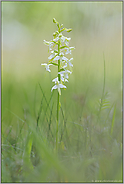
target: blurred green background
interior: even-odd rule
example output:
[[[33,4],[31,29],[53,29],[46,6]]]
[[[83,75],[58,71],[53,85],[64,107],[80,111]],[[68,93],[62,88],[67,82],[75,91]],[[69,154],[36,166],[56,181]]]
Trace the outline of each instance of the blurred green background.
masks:
[[[104,53],[106,65],[106,89],[110,94],[112,102],[117,101],[119,109],[121,107],[122,95],[121,97],[122,91],[122,2],[2,2],[2,92],[2,99],[3,115],[5,109],[5,117],[6,115],[7,109],[12,110],[20,116],[20,108],[24,108],[25,100],[27,94],[27,99],[31,94],[34,99],[37,84],[40,83],[45,92],[50,92],[52,85],[53,85],[51,81],[57,74],[51,71],[51,77],[40,64],[48,61],[48,50],[47,46],[43,44],[43,40],[51,40],[53,32],[58,29],[52,21],[54,16],[58,22],[63,23],[65,27],[72,28],[72,32],[64,35],[72,38],[69,46],[75,46],[76,49],[73,52],[73,73],[70,77],[70,81],[67,85],[67,90],[62,92],[66,99],[69,93],[70,100],[74,100],[76,94],[84,96],[88,88],[93,98],[89,98],[90,106],[95,105],[91,102],[101,96],[103,84],[104,65],[103,62],[103,53]]]
[[[43,63],[48,62],[48,47],[44,45],[43,40],[52,40],[52,33],[58,29],[52,21],[54,18],[66,28],[72,28],[72,32],[68,33],[64,36],[71,37],[70,46],[74,46],[76,48],[72,53],[73,59],[73,72],[70,76],[66,91],[62,90],[61,101],[64,113],[69,120],[66,122],[71,135],[70,140],[76,145],[73,141],[74,138],[79,140],[80,135],[84,136],[80,133],[78,138],[78,130],[70,126],[73,123],[85,124],[85,120],[90,122],[89,126],[94,132],[93,145],[95,145],[94,149],[104,146],[111,152],[112,149],[117,151],[117,144],[121,147],[122,139],[122,56],[122,2],[2,2],[2,58],[2,126],[3,142],[5,137],[9,137],[11,144],[15,141],[18,136],[23,119],[25,121],[30,117],[35,121],[37,118],[42,96],[39,85],[40,84],[48,101],[49,101],[51,94],[52,80],[56,75],[55,70],[50,74],[40,65]],[[111,147],[108,142],[108,138],[104,139],[102,146],[102,137],[96,137],[96,131],[99,132],[99,125],[106,129],[111,126],[113,111],[110,114],[110,116],[107,121],[111,123],[101,125],[95,124],[96,120],[95,114],[96,112],[96,102],[101,98],[104,78],[104,57],[105,59],[105,78],[106,82],[105,87],[105,91],[109,93],[109,101],[111,105],[114,103],[116,104],[116,111],[114,127]],[[55,90],[53,97],[54,107],[53,113],[56,117],[56,96],[57,92]],[[112,176],[113,178],[115,170],[107,174],[109,175],[104,174],[105,178]],[[107,117],[108,110],[102,114],[102,120],[104,123],[104,117]],[[107,155],[102,157],[101,164],[102,166],[105,158],[111,158]],[[93,125],[95,125],[97,130],[94,131]],[[118,174],[117,179],[122,178]],[[114,164],[114,168],[116,165],[116,158]],[[66,140],[62,139],[65,145]],[[44,123],[44,127],[49,126]],[[120,152],[116,154],[120,157]],[[46,108],[44,101],[44,109]],[[91,118],[91,120],[87,120],[87,118]],[[10,128],[11,130],[11,137],[10,134]],[[101,141],[99,145],[99,140]]]
[[[100,96],[103,80],[103,59],[103,53],[104,53],[106,65],[106,88],[112,93],[111,95],[116,99],[121,99],[122,81],[122,2],[2,2],[2,88],[12,84],[17,85],[20,92],[24,86],[31,89],[30,94],[32,92],[36,83],[44,84],[50,92],[51,86],[49,75],[41,65],[41,63],[48,62],[48,48],[43,43],[44,39],[48,41],[52,39],[52,33],[57,29],[55,24],[51,23],[54,16],[59,22],[64,24],[64,26],[73,30],[70,34],[65,35],[72,38],[69,46],[75,46],[76,49],[73,52],[74,63],[73,74],[70,78],[71,92],[71,96],[74,93],[84,93],[87,87],[94,92],[94,96],[98,91]],[[52,73],[52,78],[57,75]],[[4,99],[4,93],[2,97]],[[2,104],[4,105],[4,100]],[[69,90],[68,86],[67,90]]]

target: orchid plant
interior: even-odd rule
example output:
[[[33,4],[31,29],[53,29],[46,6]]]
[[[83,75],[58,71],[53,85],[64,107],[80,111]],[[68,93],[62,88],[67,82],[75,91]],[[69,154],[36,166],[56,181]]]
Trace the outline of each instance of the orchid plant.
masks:
[[[52,80],[52,81],[56,84],[52,87],[51,92],[55,89],[59,90],[58,91],[57,109],[57,115],[56,132],[56,151],[58,151],[58,131],[59,113],[59,108],[60,100],[61,90],[62,88],[65,89],[67,88],[65,84],[67,81],[68,83],[69,76],[72,72],[72,68],[73,66],[72,62],[73,58],[68,59],[65,55],[71,54],[72,50],[76,48],[72,47],[69,47],[69,40],[70,42],[71,38],[66,37],[61,33],[64,31],[69,32],[73,30],[71,29],[63,28],[63,24],[59,24],[56,20],[57,19],[53,18],[53,23],[55,23],[57,25],[58,29],[57,31],[53,33],[53,39],[50,41],[48,41],[44,40],[44,45],[45,43],[48,47],[48,52],[50,51],[51,53],[49,57],[48,56],[49,61],[48,63],[44,63],[40,65],[45,66],[46,70],[46,71],[51,72],[51,66],[55,66],[58,67],[58,72],[57,77]]]

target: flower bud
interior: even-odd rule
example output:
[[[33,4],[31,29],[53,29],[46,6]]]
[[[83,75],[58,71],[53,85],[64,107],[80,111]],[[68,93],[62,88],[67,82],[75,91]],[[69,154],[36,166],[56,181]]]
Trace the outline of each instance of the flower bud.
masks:
[[[53,23],[58,23],[54,17],[53,19]]]

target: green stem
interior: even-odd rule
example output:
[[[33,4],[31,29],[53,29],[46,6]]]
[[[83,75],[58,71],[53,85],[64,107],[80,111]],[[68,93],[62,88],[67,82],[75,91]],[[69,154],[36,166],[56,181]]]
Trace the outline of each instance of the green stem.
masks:
[[[58,155],[58,131],[59,117],[59,107],[60,95],[58,91],[57,107],[57,116],[56,129],[56,151]],[[59,40],[58,47],[58,56],[60,52],[60,42]],[[60,60],[58,60],[58,73],[60,69]],[[60,82],[60,74],[58,74],[58,79]]]
[[[58,130],[59,116],[59,91],[58,93],[57,106],[57,117],[56,130],[56,151],[58,154]]]

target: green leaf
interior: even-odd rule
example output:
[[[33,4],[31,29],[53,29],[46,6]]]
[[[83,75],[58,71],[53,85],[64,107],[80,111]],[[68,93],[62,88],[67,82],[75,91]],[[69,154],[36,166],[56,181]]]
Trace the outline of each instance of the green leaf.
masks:
[[[58,53],[58,51],[56,50],[53,51],[56,53]]]
[[[60,47],[60,49],[67,48],[69,47],[65,45],[65,46]]]
[[[52,62],[55,57],[54,57],[48,61],[50,62],[48,63],[51,63],[51,60]]]
[[[63,68],[59,70],[59,72],[64,71],[65,71]]]
[[[56,63],[51,62],[48,64],[54,64],[52,65],[58,66],[58,64]]]
[[[54,60],[53,59],[57,56],[56,55],[51,59],[50,58],[49,63],[52,63],[50,62]]]
[[[33,137],[32,139],[32,134],[30,131],[27,137],[24,151],[23,158],[24,165],[23,165],[25,172],[24,176],[25,175],[29,174],[28,173],[26,170],[26,168],[34,169],[33,168],[33,167],[30,157],[32,147]]]
[[[58,43],[52,40],[52,42],[58,45]]]

